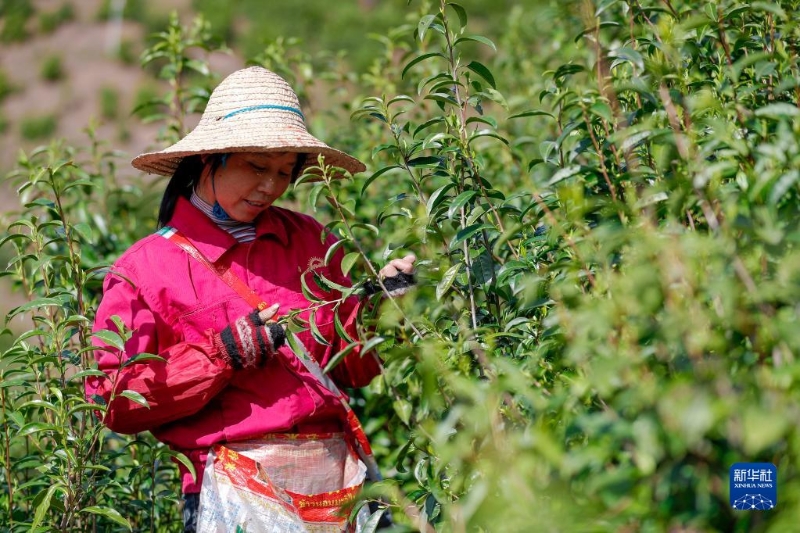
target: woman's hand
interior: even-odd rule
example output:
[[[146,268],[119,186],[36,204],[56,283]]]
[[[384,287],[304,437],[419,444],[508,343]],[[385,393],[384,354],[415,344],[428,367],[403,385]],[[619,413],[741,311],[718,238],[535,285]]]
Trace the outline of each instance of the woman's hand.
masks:
[[[265,364],[269,356],[275,354],[285,341],[285,332],[282,326],[271,320],[277,313],[279,303],[261,311],[256,310],[236,320],[213,337],[213,344],[220,354],[236,369],[260,367]]]
[[[414,263],[417,257],[413,254],[409,254],[401,259],[394,259],[392,260],[380,270],[379,274],[382,279],[388,278],[396,276],[400,272],[413,276],[414,270]]]
[[[412,254],[408,254],[401,259],[393,259],[379,271],[379,275],[382,281],[383,287],[377,282],[372,281],[368,282],[364,285],[365,292],[369,295],[385,290],[389,296],[395,297],[406,293],[416,282],[414,278],[414,264],[416,260],[416,256]]]

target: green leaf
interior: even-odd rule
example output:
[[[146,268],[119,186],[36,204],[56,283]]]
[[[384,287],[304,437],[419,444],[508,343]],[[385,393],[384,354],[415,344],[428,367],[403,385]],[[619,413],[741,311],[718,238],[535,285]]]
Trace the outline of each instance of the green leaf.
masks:
[[[438,102],[442,104],[447,104],[457,106],[459,105],[452,95],[448,93],[431,93],[424,97],[424,99]]]
[[[477,233],[487,229],[496,230],[494,225],[486,223],[476,223],[460,230],[450,244],[450,248],[453,249],[463,241],[473,236]]]
[[[580,173],[582,169],[581,165],[572,165],[560,169],[547,181],[546,186],[550,187],[566,179],[576,175]]]
[[[445,118],[441,116],[438,116],[431,119],[416,127],[412,136],[416,138],[419,133],[432,126],[438,124],[445,122]]]
[[[83,239],[87,244],[93,244],[93,235],[92,228],[86,223],[78,223],[73,226],[73,228]]]
[[[574,42],[578,42],[583,36],[590,33],[594,33],[598,28],[600,29],[608,27],[619,27],[620,23],[613,21],[603,21],[597,26],[593,26],[586,29],[582,31],[574,38]]]
[[[360,343],[356,341],[350,343],[344,348],[333,356],[328,362],[324,368],[322,373],[326,374],[335,368],[341,361],[345,357],[357,347]]]
[[[124,341],[122,337],[117,333],[109,330],[101,330],[92,334],[92,337],[96,338],[100,340],[106,344],[120,351],[120,352],[124,351]]]
[[[772,54],[765,52],[758,52],[744,55],[733,64],[730,68],[730,77],[734,83],[738,82],[742,72],[746,68],[760,61],[771,58]]]
[[[44,519],[51,506],[51,501],[54,494],[57,490],[63,490],[63,485],[60,483],[55,483],[48,488],[41,500],[37,502],[33,521],[30,530],[35,532]]]
[[[26,436],[43,431],[59,431],[59,427],[52,424],[41,422],[32,422],[27,424],[19,430],[17,436]]]
[[[357,341],[351,337],[345,329],[339,317],[339,313],[334,313],[334,325],[337,335],[347,343],[352,343]]]
[[[430,217],[434,209],[446,198],[445,194],[451,189],[455,187],[454,183],[450,182],[436,190],[435,192],[431,194],[428,200],[427,205],[427,216]]]
[[[492,88],[496,89],[496,85],[495,80],[492,74],[486,66],[481,63],[476,61],[473,61],[466,65],[466,69],[467,68],[482,77],[485,81],[489,83]]]
[[[297,336],[295,332],[290,329],[287,332],[286,341],[293,353],[298,357],[302,359],[308,360],[309,357],[308,352],[302,342]]]
[[[475,116],[467,118],[466,122],[468,125],[476,122],[488,125],[493,128],[496,129],[498,125],[496,120],[491,117],[485,116]]]
[[[146,399],[139,393],[135,391],[131,390],[125,390],[118,395],[128,399],[132,401],[149,409],[149,405]]]
[[[412,159],[408,161],[408,166],[413,167],[434,168],[440,166],[442,162],[441,158],[434,156],[421,156]]]
[[[462,43],[467,42],[476,42],[481,43],[492,48],[493,50],[497,51],[496,45],[489,39],[483,36],[479,35],[466,35],[455,40],[452,46],[457,46]]]
[[[623,46],[609,52],[608,56],[616,59],[610,64],[610,70],[625,62],[629,62],[640,72],[644,70],[644,61],[642,55],[636,50],[627,46]]]
[[[791,104],[781,102],[770,104],[755,110],[755,115],[761,117],[765,117],[778,119],[786,117],[795,117],[800,116],[800,108],[792,104]]]
[[[98,411],[102,413],[106,412],[106,407],[101,405],[95,404],[86,403],[72,407],[67,413],[67,417],[71,417],[78,413],[86,411]]]
[[[391,165],[389,166],[383,167],[371,175],[365,182],[363,186],[360,193],[362,197],[371,183],[375,181],[380,176],[390,171],[403,168],[399,165]]]
[[[442,298],[447,292],[453,284],[460,270],[462,265],[461,263],[457,263],[449,268],[445,273],[441,281],[437,284],[436,291],[436,297],[440,302]]]
[[[395,462],[395,468],[398,472],[406,474],[408,471],[403,464],[413,444],[413,439],[409,439],[401,448],[398,453]]]
[[[81,512],[99,515],[103,516],[116,523],[128,529],[129,531],[132,530],[131,526],[128,520],[121,515],[117,510],[108,507],[92,506],[81,509]]]
[[[380,231],[376,225],[365,223],[358,222],[351,224],[351,229],[364,229],[371,233],[376,237],[380,235]],[[337,289],[340,290],[342,289]]]
[[[300,277],[301,288],[303,295],[308,301],[316,303],[323,302],[324,299],[316,295],[310,288],[306,279],[307,277],[306,273],[302,273]],[[317,277],[312,275],[316,282]]]
[[[756,1],[749,5],[755,11],[766,11],[774,14],[782,19],[786,19],[786,12],[782,8],[778,2],[770,2]]]
[[[49,298],[46,297],[42,298],[38,298],[17,307],[8,312],[8,317],[10,318],[24,312],[34,309],[38,309],[44,307],[62,307],[63,302],[54,298]]]
[[[329,265],[334,256],[338,251],[339,249],[344,247],[350,239],[339,239],[334,244],[329,247],[326,253],[324,260],[325,265]]]
[[[370,351],[386,341],[384,337],[379,336],[375,336],[370,339],[363,345],[362,350],[362,354]]]
[[[309,323],[310,331],[312,336],[316,342],[325,346],[330,346],[331,344],[324,336],[319,329],[316,322],[316,312],[312,311],[309,316]]]
[[[142,363],[148,361],[155,360],[166,363],[166,359],[156,354],[147,353],[143,352],[135,355],[124,362],[122,366],[124,368],[131,365]]]
[[[435,20],[437,16],[430,14],[422,17],[419,22],[417,28],[417,33],[421,43],[424,39],[425,34],[431,25]]]
[[[410,417],[412,412],[412,407],[410,402],[404,399],[398,398],[393,403],[394,411],[402,421],[404,424],[408,425],[410,421]]]
[[[551,118],[555,118],[552,114],[544,111],[538,110],[530,110],[532,111],[527,111],[519,113],[514,114],[508,117],[508,120],[519,118],[534,116],[547,116]]]
[[[452,219],[460,210],[463,207],[471,200],[478,195],[478,192],[474,190],[470,190],[462,193],[455,197],[449,206],[447,218]]]
[[[596,101],[590,106],[589,111],[593,114],[602,118],[608,122],[613,122],[613,113],[610,106],[604,102]]]
[[[456,13],[459,19],[460,27],[462,30],[467,26],[468,19],[467,13],[463,6],[453,2],[449,2],[445,5],[452,8]]]
[[[438,52],[424,54],[415,58],[406,65],[401,74],[401,78],[404,78],[406,73],[414,66],[421,62],[434,57],[440,57],[444,58],[445,56]]]
[[[357,260],[359,259],[360,255],[358,252],[351,252],[344,256],[341,263],[341,266],[343,274],[347,275],[350,271]]]
[[[193,463],[191,461],[186,455],[180,452],[175,451],[165,447],[160,450],[159,455],[165,455],[173,457],[176,461],[183,465],[192,476],[192,477],[196,482],[197,478],[196,470]]]
[[[361,528],[362,533],[375,533],[382,517],[385,513],[387,509],[380,509],[373,513],[372,513],[366,523],[364,525],[362,530]]]
[[[468,145],[472,145],[470,144],[477,139],[482,138],[493,138],[498,140],[507,145],[510,144],[508,140],[492,130],[487,129],[483,129],[471,134],[468,140]]]

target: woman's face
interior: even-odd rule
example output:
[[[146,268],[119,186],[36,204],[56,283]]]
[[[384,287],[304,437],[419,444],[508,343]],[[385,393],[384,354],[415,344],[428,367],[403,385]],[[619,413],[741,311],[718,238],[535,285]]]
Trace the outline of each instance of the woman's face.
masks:
[[[297,153],[231,153],[227,158],[226,164],[218,166],[212,180],[208,158],[204,159],[205,166],[197,191],[201,198],[213,205],[216,200],[232,219],[242,222],[251,222],[286,191],[292,179],[292,172],[297,159]]]

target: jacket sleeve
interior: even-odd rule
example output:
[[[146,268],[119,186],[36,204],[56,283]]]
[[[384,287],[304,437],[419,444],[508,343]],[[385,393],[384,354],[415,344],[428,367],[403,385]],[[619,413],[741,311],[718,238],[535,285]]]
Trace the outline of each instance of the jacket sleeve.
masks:
[[[122,352],[101,340],[102,333],[92,339],[99,349],[95,351],[98,367],[107,376],[87,378],[86,395],[97,402],[101,396],[107,407],[103,422],[112,430],[121,433],[133,433],[149,430],[168,422],[196,413],[224,388],[233,374],[233,368],[217,355],[211,343],[211,331],[207,343],[189,343],[177,338],[175,332],[148,306],[138,288],[115,274],[109,274],[104,283],[104,294],[95,319],[94,333],[104,330],[121,333],[111,317],[117,316],[132,333]],[[165,360],[150,359],[126,364],[133,356],[141,353],[156,354]],[[127,390],[142,396],[148,405],[141,405],[141,399],[134,394],[122,395]]]
[[[362,387],[368,385],[372,379],[381,372],[382,367],[376,352],[372,350],[365,352],[358,346],[344,357],[331,372],[331,376],[338,385],[349,387]],[[366,301],[360,301],[355,297],[351,297],[339,306],[338,315],[346,333],[353,339],[358,340],[361,336],[359,329],[359,318]],[[351,280],[342,273],[341,264],[343,257],[343,251],[340,247],[333,256],[330,262],[329,268],[335,282],[345,286],[352,286]],[[333,357],[350,343],[336,335],[335,341],[329,350],[326,359]],[[335,236],[329,235],[326,241],[327,246],[332,246],[336,241]]]

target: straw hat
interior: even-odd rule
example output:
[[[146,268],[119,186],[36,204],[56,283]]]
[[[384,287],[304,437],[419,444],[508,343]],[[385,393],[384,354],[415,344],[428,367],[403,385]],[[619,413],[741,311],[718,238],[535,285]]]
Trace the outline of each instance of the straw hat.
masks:
[[[310,154],[303,171],[310,166],[318,166],[317,154],[324,155],[326,165],[343,168],[351,173],[365,171],[365,165],[358,160],[338,150],[332,148],[308,133],[297,96],[285,80],[278,75],[262,67],[250,67],[234,72],[222,81],[213,92],[198,125],[180,141],[161,151],[142,154],[132,160],[133,167],[147,172],[171,176],[182,159],[187,156],[210,153],[253,152],[294,152]]]

